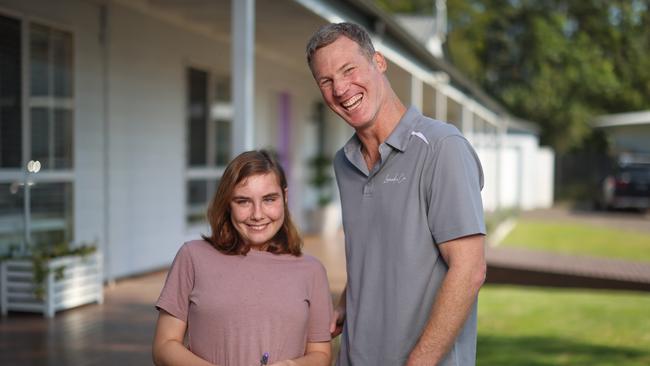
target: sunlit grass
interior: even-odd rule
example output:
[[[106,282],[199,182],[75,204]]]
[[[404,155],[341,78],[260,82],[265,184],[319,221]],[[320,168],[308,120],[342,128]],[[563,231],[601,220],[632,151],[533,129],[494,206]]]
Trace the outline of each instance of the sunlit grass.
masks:
[[[505,238],[501,244],[507,246],[544,250],[568,254],[633,260],[650,262],[650,234],[595,226],[585,224],[538,221],[527,219],[520,219],[512,232]]]
[[[538,288],[490,285],[482,288],[479,299],[478,365],[565,365],[569,366],[588,365],[650,365],[650,318],[647,313],[650,308],[650,294],[642,293],[584,290],[542,289]]]

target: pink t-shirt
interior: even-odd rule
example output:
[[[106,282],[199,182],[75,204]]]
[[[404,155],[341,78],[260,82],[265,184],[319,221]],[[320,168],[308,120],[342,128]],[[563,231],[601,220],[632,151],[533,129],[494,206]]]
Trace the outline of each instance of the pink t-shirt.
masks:
[[[304,355],[307,342],[330,341],[329,324],[332,314],[331,298],[325,269],[318,260],[310,256],[279,255],[251,250],[246,256],[222,254],[208,243],[202,240],[185,243],[176,255],[157,303],[156,307],[187,323],[187,337],[188,347],[195,355],[220,366],[259,366],[262,353],[269,352],[269,364],[284,359],[293,359]]]

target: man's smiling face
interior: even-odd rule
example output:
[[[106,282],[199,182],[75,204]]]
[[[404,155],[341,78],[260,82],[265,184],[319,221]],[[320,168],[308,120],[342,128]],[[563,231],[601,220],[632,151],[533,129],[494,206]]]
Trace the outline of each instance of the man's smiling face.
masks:
[[[317,50],[314,54],[312,60],[312,72],[318,86],[325,101],[330,108],[356,130],[360,130],[371,127],[383,102],[385,85],[383,81],[386,63],[383,57],[376,52],[370,61],[360,50],[358,44],[345,36],[341,36],[334,42]]]

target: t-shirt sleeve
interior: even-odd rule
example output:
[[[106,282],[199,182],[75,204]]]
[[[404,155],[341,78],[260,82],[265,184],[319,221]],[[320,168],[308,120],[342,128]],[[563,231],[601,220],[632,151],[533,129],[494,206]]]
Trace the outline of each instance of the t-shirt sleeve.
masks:
[[[333,310],[331,296],[326,271],[320,262],[316,262],[316,267],[313,274],[310,292],[310,301],[307,342],[322,342],[329,341],[331,337],[329,330],[330,320],[333,315]]]
[[[428,224],[435,242],[439,244],[465,236],[486,233],[484,219],[482,201],[480,192],[483,186],[483,174],[481,164],[474,150],[466,139],[458,135],[450,135],[439,141],[434,147],[436,155],[433,162],[428,213]]]
[[[184,244],[179,250],[173,262],[158,300],[156,303],[156,309],[163,310],[182,321],[187,322],[190,295],[194,284],[194,268],[188,244]]]

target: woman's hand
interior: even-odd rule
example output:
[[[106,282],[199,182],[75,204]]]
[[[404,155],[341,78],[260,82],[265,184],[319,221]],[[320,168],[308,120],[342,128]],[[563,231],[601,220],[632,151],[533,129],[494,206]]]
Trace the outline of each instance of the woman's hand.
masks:
[[[296,359],[278,361],[268,366],[329,366],[331,362],[331,345],[329,341],[327,342],[308,342],[306,348],[306,352],[304,356]]]
[[[297,365],[291,360],[282,360],[284,361],[279,361],[269,365],[270,366],[293,366]]]

